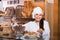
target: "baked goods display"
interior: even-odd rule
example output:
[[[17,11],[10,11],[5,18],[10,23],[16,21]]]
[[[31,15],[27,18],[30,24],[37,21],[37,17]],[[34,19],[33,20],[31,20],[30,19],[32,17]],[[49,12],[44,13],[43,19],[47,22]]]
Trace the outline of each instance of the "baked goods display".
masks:
[[[31,1],[24,1],[24,6],[22,11],[22,15],[26,18],[31,18],[31,14],[33,9],[33,6]]]
[[[3,16],[13,16],[14,14],[14,7],[6,7],[5,11],[5,15]]]
[[[1,27],[0,25],[2,31],[0,31],[0,34],[11,34],[12,32],[12,28],[10,24],[10,21],[6,19],[7,20],[1,20],[0,23]]]
[[[2,11],[0,11],[0,16],[4,16],[4,12]]]

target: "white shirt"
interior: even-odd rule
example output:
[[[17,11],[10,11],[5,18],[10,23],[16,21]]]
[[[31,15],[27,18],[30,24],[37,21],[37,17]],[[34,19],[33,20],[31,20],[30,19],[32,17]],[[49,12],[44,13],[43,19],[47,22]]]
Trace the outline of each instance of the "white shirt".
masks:
[[[34,21],[31,21],[27,23],[22,26],[25,26],[25,31],[32,32],[38,32],[36,31],[40,29],[39,26],[40,25],[36,25],[38,24]],[[50,35],[50,32],[49,25],[47,21],[44,21],[44,28],[43,35],[47,34]]]

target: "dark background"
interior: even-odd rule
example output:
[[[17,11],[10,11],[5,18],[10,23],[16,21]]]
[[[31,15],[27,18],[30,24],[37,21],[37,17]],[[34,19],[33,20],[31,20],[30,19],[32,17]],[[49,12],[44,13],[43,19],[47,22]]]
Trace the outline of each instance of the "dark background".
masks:
[[[58,0],[58,40],[60,40],[60,0]]]

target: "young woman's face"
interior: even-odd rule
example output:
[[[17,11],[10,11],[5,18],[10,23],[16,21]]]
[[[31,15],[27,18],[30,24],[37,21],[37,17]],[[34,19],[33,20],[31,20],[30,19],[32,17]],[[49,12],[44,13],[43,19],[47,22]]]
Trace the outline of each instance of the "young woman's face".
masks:
[[[34,16],[36,21],[39,22],[42,18],[42,14],[35,14]]]

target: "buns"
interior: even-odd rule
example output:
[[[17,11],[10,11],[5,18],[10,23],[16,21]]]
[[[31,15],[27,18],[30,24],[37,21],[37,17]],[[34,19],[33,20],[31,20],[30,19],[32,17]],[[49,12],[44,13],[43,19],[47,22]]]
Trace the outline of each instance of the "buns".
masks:
[[[30,36],[30,35],[37,36],[38,33],[36,32],[29,32],[25,33],[25,35]]]

